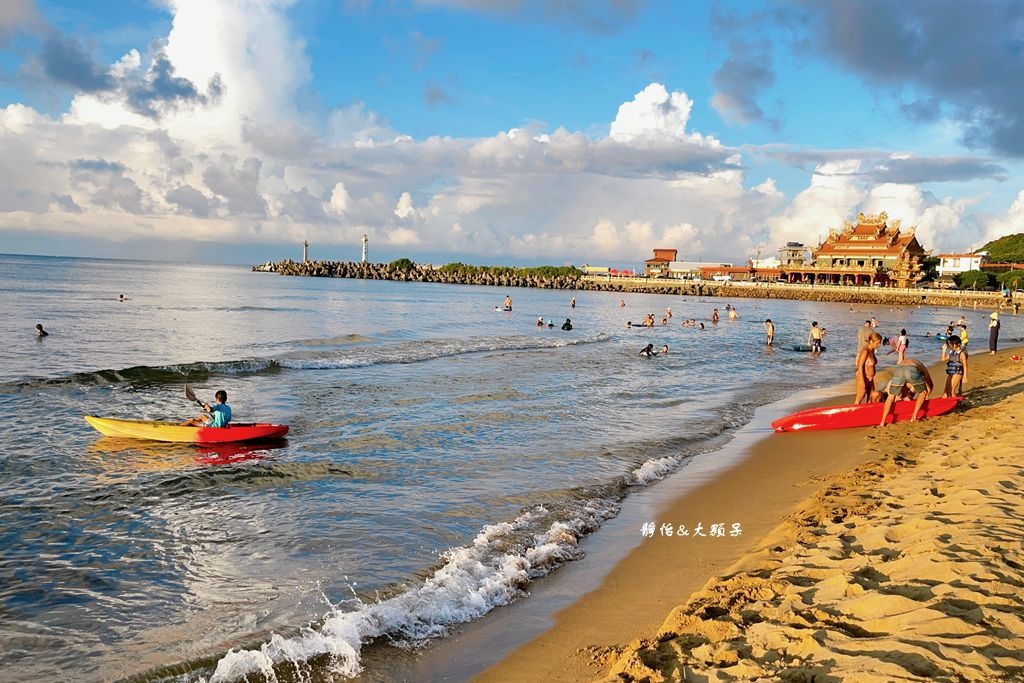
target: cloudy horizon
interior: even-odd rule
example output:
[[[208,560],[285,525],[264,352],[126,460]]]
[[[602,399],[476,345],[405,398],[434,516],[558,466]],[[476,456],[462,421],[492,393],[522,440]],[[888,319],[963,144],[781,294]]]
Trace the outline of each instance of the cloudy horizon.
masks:
[[[309,0],[173,0],[135,4],[115,19],[90,2],[8,0],[0,15],[0,252],[251,263],[298,256],[306,239],[315,258],[357,259],[366,233],[372,260],[463,261],[482,263],[636,263],[657,247],[678,248],[681,259],[739,262],[794,240],[811,245],[858,214],[885,212],[936,253],[967,250],[1023,228],[1024,94],[1009,86],[1020,79],[1024,5],[995,2],[838,2],[719,3],[697,8],[640,0],[571,3],[540,0]]]

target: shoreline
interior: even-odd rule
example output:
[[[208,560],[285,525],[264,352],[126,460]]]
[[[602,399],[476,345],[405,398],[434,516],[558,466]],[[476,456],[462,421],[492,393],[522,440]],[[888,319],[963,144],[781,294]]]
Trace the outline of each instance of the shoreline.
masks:
[[[788,558],[809,556],[819,564],[837,551],[824,541],[842,544],[843,553],[868,566],[885,560],[857,555],[850,542],[834,541],[865,507],[857,503],[871,497],[888,476],[897,486],[905,476],[931,477],[918,464],[944,455],[919,452],[932,438],[956,442],[955,430],[969,430],[1003,444],[1016,424],[991,425],[991,413],[1010,412],[1003,404],[1011,400],[1024,405],[1024,367],[1009,360],[1022,349],[1005,349],[995,356],[972,355],[971,379],[967,392],[968,409],[949,416],[877,430],[860,429],[773,435],[754,444],[747,458],[713,480],[665,504],[657,518],[681,524],[696,516],[708,519],[743,517],[743,541],[653,536],[644,540],[606,574],[599,587],[582,595],[554,615],[554,625],[473,679],[477,681],[546,680],[678,680],[691,671],[697,681],[718,675],[775,678],[783,672],[775,662],[821,674],[830,672],[821,653],[805,640],[808,633],[828,632],[829,623],[806,626],[794,636],[791,615],[774,623],[770,617],[785,606],[801,601],[807,585],[787,585],[781,569]],[[886,660],[879,664],[854,663],[850,672],[855,677],[874,666],[896,666]],[[862,597],[884,613],[889,602],[883,593],[877,600]],[[857,592],[856,578],[846,577],[843,590]],[[969,469],[970,451],[956,455]],[[1015,598],[1019,607],[1024,601],[1018,582]],[[793,458],[794,450],[819,455]],[[813,599],[805,608],[817,613]],[[803,651],[789,647],[799,641]]]
[[[598,291],[618,293],[653,293],[685,296],[720,297],[822,301],[845,304],[871,304],[902,307],[929,306],[1001,310],[1006,306],[1000,292],[955,291],[918,288],[902,289],[831,285],[805,285],[769,282],[686,280],[662,278],[594,276],[541,275],[535,272],[545,269],[479,268],[469,267],[464,271],[447,271],[426,266],[396,267],[392,264],[325,261],[295,262],[287,259],[276,264],[270,263],[252,266],[251,272],[267,272],[286,276],[381,280],[404,282],[566,290],[571,291]],[[1020,304],[1022,296],[1014,295],[1013,302]]]

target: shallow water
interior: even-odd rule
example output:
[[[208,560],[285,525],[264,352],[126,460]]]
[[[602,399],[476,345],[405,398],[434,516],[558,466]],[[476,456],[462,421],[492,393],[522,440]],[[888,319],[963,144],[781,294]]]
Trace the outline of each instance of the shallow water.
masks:
[[[0,423],[4,436],[0,452],[0,667],[16,680],[104,680],[121,677],[229,680],[262,667],[300,680],[320,671],[356,672],[367,640],[413,646],[524,595],[532,580],[581,555],[575,541],[616,514],[624,497],[667,476],[685,477],[688,459],[712,455],[759,405],[850,378],[857,325],[874,314],[886,335],[909,329],[912,355],[934,361],[939,345],[928,337],[961,312],[953,309],[896,310],[789,301],[711,299],[658,295],[611,294],[287,277],[235,267],[0,255]],[[207,401],[218,388],[226,389],[237,420],[282,422],[292,426],[287,441],[250,447],[203,448],[102,438],[81,419],[84,414],[177,420],[196,414],[182,392],[186,383]],[[819,357],[786,349],[804,341],[811,319],[828,327],[827,352]],[[659,320],[672,307],[671,326],[627,331],[624,322],[652,311]],[[761,322],[768,316],[777,324],[777,348],[764,349]],[[648,342],[670,345],[670,355],[641,359],[636,352]],[[981,343],[987,314],[964,310],[976,330],[972,347]],[[1020,338],[1019,319],[1006,316],[1001,339]],[[515,300],[512,314],[493,310],[507,293]],[[705,331],[680,326],[686,316],[705,321]],[[39,321],[51,335],[37,341],[31,331]],[[725,304],[738,306],[740,320],[725,319]],[[718,326],[708,322],[714,306],[724,315]],[[534,325],[539,315],[556,323],[554,329]],[[571,316],[572,332],[558,329]]]

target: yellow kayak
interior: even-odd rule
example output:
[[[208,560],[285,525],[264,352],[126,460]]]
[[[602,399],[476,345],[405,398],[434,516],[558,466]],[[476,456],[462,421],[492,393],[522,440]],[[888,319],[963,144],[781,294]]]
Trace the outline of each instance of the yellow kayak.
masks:
[[[232,423],[225,427],[208,427],[186,426],[170,422],[120,419],[91,416],[85,416],[85,420],[98,431],[106,436],[141,439],[168,442],[205,444],[220,443],[229,443],[279,438],[287,434],[289,428],[285,425],[265,423]]]

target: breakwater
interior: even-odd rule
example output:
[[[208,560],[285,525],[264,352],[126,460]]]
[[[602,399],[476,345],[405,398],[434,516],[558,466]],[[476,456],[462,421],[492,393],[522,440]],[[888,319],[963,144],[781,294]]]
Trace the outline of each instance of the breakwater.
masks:
[[[832,285],[812,285],[739,281],[725,282],[636,277],[595,276],[566,274],[545,275],[534,273],[545,269],[484,268],[465,267],[454,268],[417,265],[407,261],[401,265],[378,263],[323,261],[297,262],[287,259],[280,262],[253,266],[252,270],[290,276],[326,277],[491,286],[629,293],[658,293],[684,296],[806,300],[834,302],[844,304],[876,304],[900,307],[923,305],[997,309],[1005,302],[998,292],[955,291],[921,288],[885,288]]]

